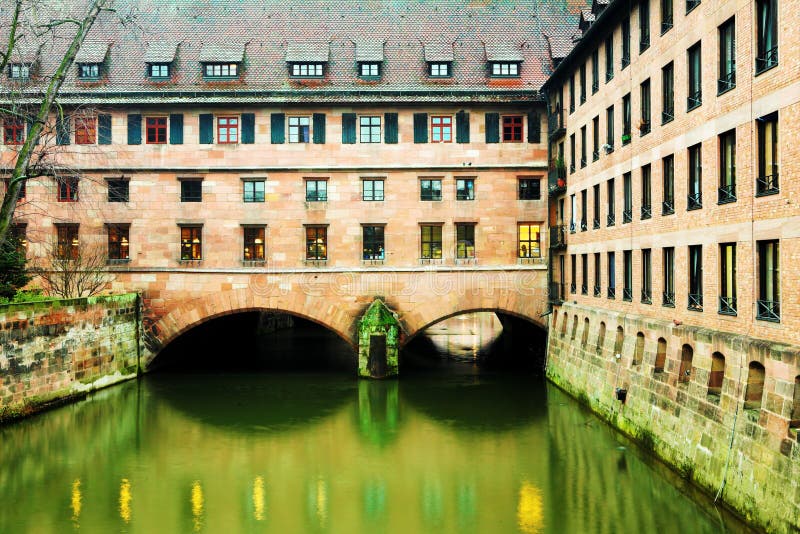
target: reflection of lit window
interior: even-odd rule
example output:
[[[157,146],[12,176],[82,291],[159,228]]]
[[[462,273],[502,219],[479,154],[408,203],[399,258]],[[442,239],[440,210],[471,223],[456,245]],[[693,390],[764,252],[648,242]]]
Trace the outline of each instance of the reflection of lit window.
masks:
[[[362,228],[363,238],[363,260],[383,260],[385,252],[384,245],[384,226],[365,226]]]
[[[202,260],[202,226],[181,226],[181,260]]]
[[[108,234],[108,256],[109,260],[129,260],[129,225],[111,224],[107,226]]]
[[[243,259],[246,261],[265,261],[265,229],[262,227],[244,227],[244,244]]]
[[[518,224],[518,258],[537,258],[541,256],[539,240],[539,235],[540,229],[539,225],[529,224]]]
[[[423,225],[421,228],[421,259],[442,259],[442,226],[438,225]]]
[[[327,259],[327,227],[323,226],[308,226],[306,229],[306,260],[323,260]]]

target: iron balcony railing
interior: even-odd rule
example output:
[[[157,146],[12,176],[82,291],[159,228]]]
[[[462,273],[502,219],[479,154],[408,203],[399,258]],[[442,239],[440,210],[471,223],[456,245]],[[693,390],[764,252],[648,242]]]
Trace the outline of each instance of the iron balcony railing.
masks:
[[[761,320],[775,322],[780,322],[780,301],[761,300],[757,300],[756,319]]]
[[[736,202],[737,199],[736,194],[736,188],[735,184],[730,184],[718,187],[718,204],[725,204],[729,203]]]
[[[600,156],[599,150],[593,150],[592,155],[592,160],[594,161],[598,161],[599,159],[599,154]]]
[[[582,219],[580,223],[580,228],[582,232],[583,232],[587,231],[588,227],[586,219]]]
[[[687,195],[687,210],[696,210],[702,208],[702,193],[698,192],[698,193]]]
[[[663,110],[662,113],[662,125],[666,124],[674,120],[674,109],[671,105],[670,107]]]
[[[598,92],[599,88],[599,82],[597,81],[593,81],[591,86],[592,94],[594,94]]]
[[[719,308],[718,313],[722,315],[737,316],[737,301],[736,297],[719,296]]]
[[[548,294],[549,300],[552,304],[559,305],[564,301],[565,297],[563,284],[555,282],[551,282],[548,286]]]
[[[777,172],[773,173],[775,174],[763,176],[757,178],[757,187],[756,196],[762,196],[776,194],[779,192],[779,177]]]
[[[692,110],[698,107],[702,104],[702,91],[698,89],[698,90],[690,94],[687,98],[687,112]]]
[[[599,285],[594,285],[593,289],[593,293],[594,297],[600,297],[601,295],[601,286]]]
[[[736,73],[735,68],[732,64],[733,69],[729,72],[724,74],[722,78],[718,79],[718,94],[721,94],[735,88],[736,84]]]
[[[650,204],[646,204],[641,206],[641,220],[651,219],[652,215],[652,209]]]
[[[651,124],[649,120],[646,121],[642,121],[642,123],[639,128],[640,134],[640,136],[643,136],[651,132]]]
[[[675,213],[674,208],[674,200],[670,199],[668,200],[664,200],[662,203],[662,215],[670,215]]]
[[[550,249],[565,249],[567,245],[567,240],[566,236],[567,234],[565,225],[556,225],[550,227]]]
[[[701,1],[702,0],[687,0],[686,3],[686,13],[687,13],[692,10],[699,5],[700,5]]]
[[[662,306],[667,307],[675,307],[675,299],[674,292],[666,291],[662,293]]]
[[[615,218],[614,214],[608,214],[607,217],[607,226],[610,227],[615,225]]]
[[[613,287],[609,287],[607,290],[607,298],[610,299],[614,299],[615,297],[615,288]]]
[[[588,285],[584,284],[582,284],[581,289],[581,294],[584,295],[588,295]]]
[[[670,17],[662,21],[661,26],[661,31],[662,35],[668,31],[673,27],[673,19],[670,15]]]
[[[633,301],[632,300],[632,289],[627,287],[623,289],[623,300],[629,302]]]
[[[777,65],[778,63],[778,46],[776,46],[766,51],[760,56],[756,58],[756,75],[764,71]]]
[[[630,223],[632,220],[632,209],[627,209],[623,210],[623,221],[622,219],[623,224]]]
[[[652,295],[650,290],[648,289],[642,289],[641,292],[641,302],[645,304],[652,304]]]
[[[600,219],[598,218],[594,218],[593,221],[593,229],[599,229],[600,227]]]
[[[575,294],[577,289],[575,281],[570,284],[570,292],[573,294]]]
[[[576,225],[574,221],[571,221],[569,226],[569,230],[571,234],[574,234],[576,231]]]
[[[700,293],[688,293],[688,304],[687,309],[694,311],[703,311],[703,295]]]

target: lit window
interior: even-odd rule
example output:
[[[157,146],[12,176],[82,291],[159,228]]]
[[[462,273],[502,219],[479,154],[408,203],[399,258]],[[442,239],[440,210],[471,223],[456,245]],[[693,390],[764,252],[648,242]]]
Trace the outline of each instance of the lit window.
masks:
[[[506,76],[510,77],[514,77],[519,76],[519,63],[513,62],[493,62],[491,65],[491,70],[492,76],[501,77]]]
[[[244,190],[243,200],[245,203],[260,202],[265,202],[265,182],[262,180],[248,180],[243,182]]]
[[[289,143],[308,143],[310,140],[310,117],[289,117],[288,122],[288,131]]]
[[[456,179],[456,200],[475,200],[474,185],[474,179],[469,178],[467,179]]]
[[[64,177],[58,179],[58,202],[78,202],[78,178],[74,177]]]
[[[79,145],[90,145],[96,143],[96,118],[92,117],[79,117],[75,119],[75,142]]]
[[[21,120],[8,119],[4,121],[4,143],[7,145],[19,145],[23,143],[24,139],[24,124]]]
[[[78,224],[60,224],[56,226],[57,234],[56,251],[56,257],[61,260],[76,260],[79,256],[79,249]]]
[[[202,226],[181,226],[181,254],[180,258],[182,261],[197,260],[202,260]]]
[[[442,225],[421,225],[421,259],[442,259]]]
[[[380,76],[380,63],[359,63],[359,73],[361,77],[375,77]]]
[[[431,77],[446,77],[450,76],[450,63],[429,63],[429,72]]]
[[[323,63],[296,63],[291,65],[292,69],[290,74],[295,77],[323,77]]]
[[[362,181],[362,201],[384,201],[384,180],[366,179]]]
[[[146,144],[165,144],[167,140],[167,117],[148,117],[146,120]]]
[[[521,142],[523,138],[523,116],[502,116],[503,130],[503,142]]]
[[[381,116],[363,116],[359,118],[359,135],[361,143],[380,143],[381,137]]]
[[[238,76],[238,63],[206,63],[203,72],[205,78],[230,78]]]
[[[243,261],[265,261],[265,231],[264,227],[244,227],[244,238]],[[251,183],[260,183],[258,182],[248,182]]]
[[[452,116],[431,116],[431,143],[448,143],[452,142]]]
[[[9,65],[9,78],[14,79],[28,79],[30,76],[30,65],[28,64],[13,63]]]
[[[306,202],[327,201],[327,180],[305,180],[306,192]]]
[[[757,119],[758,149],[758,159],[756,196],[775,194],[779,192],[779,156],[778,133],[778,112]]]
[[[518,224],[518,258],[537,258],[541,256],[539,240],[540,234],[540,229],[539,225],[529,224]]]
[[[426,201],[438,201],[442,200],[441,183],[441,179],[424,179],[420,180],[421,200]]]
[[[327,227],[323,226],[306,226],[306,260],[327,260]]]
[[[107,224],[108,242],[108,257],[109,261],[124,261],[130,259],[129,252],[129,225],[125,224]]]
[[[239,121],[239,117],[218,117],[217,122],[217,127],[218,143],[223,144],[234,144],[238,142]]]
[[[384,226],[362,226],[362,233],[363,248],[362,255],[363,260],[384,260],[385,256],[384,233]]]
[[[159,63],[155,64],[148,64],[148,73],[149,77],[154,78],[166,78],[170,76],[170,69],[168,63]]]
[[[459,259],[470,259],[475,258],[475,224],[470,223],[468,224],[456,224],[456,257]]]
[[[83,79],[95,79],[99,78],[100,72],[100,63],[85,63],[78,65],[78,78]]]

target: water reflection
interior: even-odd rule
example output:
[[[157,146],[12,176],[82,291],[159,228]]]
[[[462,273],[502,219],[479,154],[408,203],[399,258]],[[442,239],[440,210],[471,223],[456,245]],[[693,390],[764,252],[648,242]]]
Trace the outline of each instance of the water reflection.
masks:
[[[0,430],[0,532],[58,533],[78,528],[86,532],[380,532],[539,533],[584,532],[742,532],[741,524],[729,522],[723,525],[669,482],[630,446],[624,446],[617,435],[556,390],[524,377],[439,375],[382,382],[357,382],[344,377],[222,375],[198,378],[194,388],[178,377],[146,379],[142,385],[126,384],[84,402],[45,414],[35,420]]]

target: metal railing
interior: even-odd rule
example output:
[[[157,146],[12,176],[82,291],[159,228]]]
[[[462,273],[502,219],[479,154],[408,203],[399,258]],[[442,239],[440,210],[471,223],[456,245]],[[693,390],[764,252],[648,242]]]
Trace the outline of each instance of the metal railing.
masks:
[[[622,219],[623,224],[630,223],[632,220],[632,209],[627,209],[623,210],[623,221]]]
[[[694,311],[703,311],[703,294],[698,294],[688,293],[688,304],[687,309]]]
[[[719,308],[718,313],[723,315],[736,316],[737,314],[737,301],[736,297],[731,297],[719,296]]]
[[[609,287],[607,290],[607,298],[610,299],[614,299],[615,297],[615,288],[613,287]]]
[[[641,220],[651,219],[652,215],[652,209],[650,204],[646,204],[641,206]]]
[[[736,194],[736,188],[735,184],[730,184],[728,185],[720,186],[718,189],[718,204],[725,204],[729,203],[736,202],[737,199]]]
[[[614,214],[608,214],[607,217],[607,225],[608,227],[616,225],[615,224],[615,218]]]
[[[641,292],[641,302],[645,304],[652,304],[652,295],[650,290],[648,289],[642,289]]]
[[[761,196],[773,194],[777,194],[779,191],[779,177],[777,172],[771,175],[761,176],[757,178],[757,187],[756,196]]]
[[[633,301],[632,300],[632,289],[630,288],[623,288],[623,300],[629,302]]]
[[[725,74],[722,78],[718,79],[718,94],[721,94],[732,89],[736,87],[736,72],[734,67],[731,71]]]
[[[667,307],[675,307],[675,299],[674,292],[668,292],[666,291],[662,293],[662,306]]]
[[[776,46],[766,51],[765,51],[763,55],[756,58],[756,75],[764,71],[777,65],[778,63],[778,46]]]
[[[702,193],[698,192],[698,193],[687,195],[687,210],[694,210],[702,208]]]
[[[780,301],[761,300],[757,300],[756,319],[761,320],[775,322],[780,322]]]
[[[550,249],[561,249],[566,248],[567,244],[566,234],[567,234],[565,225],[556,225],[550,227]]]
[[[690,111],[702,105],[702,90],[697,90],[689,95],[687,98],[687,111]]]
[[[674,201],[670,199],[671,200],[664,200],[662,203],[662,215],[670,215],[675,213],[674,206]]]

